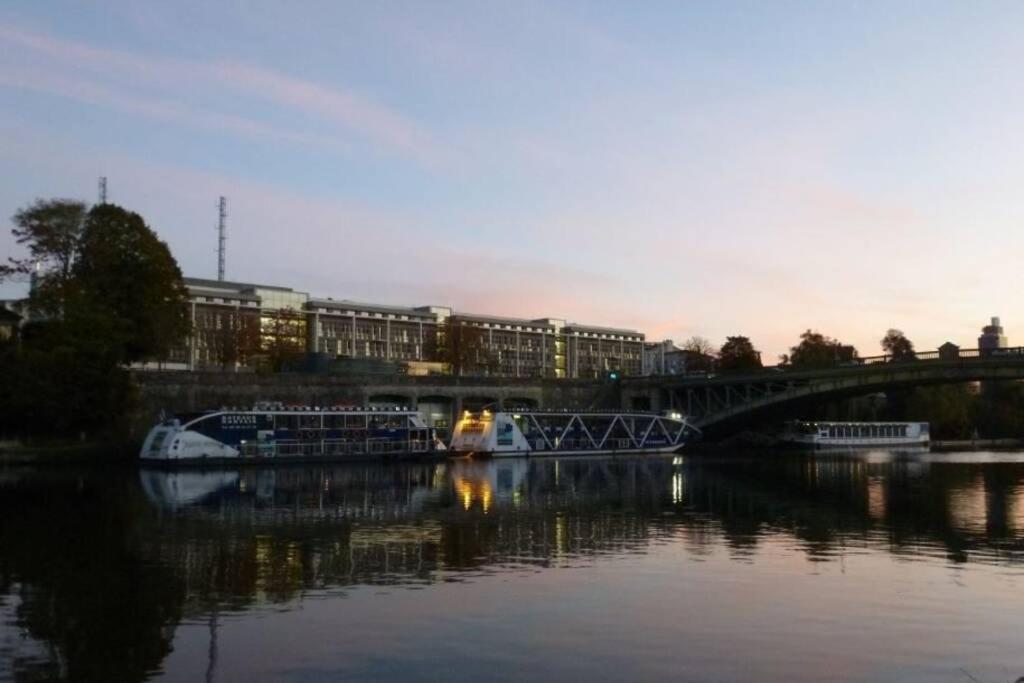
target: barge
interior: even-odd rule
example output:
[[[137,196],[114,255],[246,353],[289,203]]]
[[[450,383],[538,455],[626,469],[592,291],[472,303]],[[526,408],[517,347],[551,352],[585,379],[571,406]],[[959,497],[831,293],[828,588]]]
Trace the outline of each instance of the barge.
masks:
[[[638,412],[586,411],[544,411],[494,412],[483,410],[478,412],[466,411],[455,427],[449,450],[452,455],[492,456],[497,457],[551,455],[589,455],[625,453],[671,453],[677,451],[698,432],[680,413],[657,414]]]
[[[201,464],[341,461],[385,457],[421,457],[444,453],[446,449],[418,412],[408,409],[291,407],[257,408],[249,410],[224,409],[175,416],[164,420],[150,430],[141,448],[140,457],[145,464]]]

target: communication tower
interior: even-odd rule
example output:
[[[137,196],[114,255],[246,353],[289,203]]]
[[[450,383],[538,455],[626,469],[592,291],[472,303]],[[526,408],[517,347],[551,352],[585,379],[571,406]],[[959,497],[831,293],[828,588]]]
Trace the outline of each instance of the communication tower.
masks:
[[[107,204],[107,178],[104,176],[100,176],[98,184],[98,188],[99,204]]]
[[[218,280],[222,282],[225,278],[226,237],[226,198],[222,195],[219,199],[218,241]]]

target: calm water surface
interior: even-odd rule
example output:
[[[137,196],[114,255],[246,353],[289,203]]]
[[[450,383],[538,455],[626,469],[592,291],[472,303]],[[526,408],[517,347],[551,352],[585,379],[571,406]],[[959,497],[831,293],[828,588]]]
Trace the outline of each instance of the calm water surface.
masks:
[[[1024,674],[1024,455],[1018,454],[868,455],[574,459],[281,468],[169,473],[131,470],[0,470],[0,680],[179,681],[481,680],[1014,681]]]

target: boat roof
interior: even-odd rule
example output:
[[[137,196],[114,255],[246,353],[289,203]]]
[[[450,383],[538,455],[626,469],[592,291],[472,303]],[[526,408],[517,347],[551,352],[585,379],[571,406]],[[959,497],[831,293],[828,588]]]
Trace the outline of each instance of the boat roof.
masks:
[[[478,415],[486,412],[495,415],[501,414],[506,415],[560,416],[565,417],[577,416],[598,417],[630,416],[635,417],[658,417],[666,419],[681,419],[682,416],[678,417],[649,411],[632,410],[606,410],[542,409],[504,409],[506,410],[492,411],[470,410],[464,411],[472,415]]]
[[[179,419],[190,419],[226,414],[289,415],[320,415],[325,414],[354,415],[367,414],[402,415],[419,414],[418,410],[406,407],[396,408],[352,407],[354,408],[338,407],[312,408],[255,408],[226,408],[180,413],[176,413],[175,417]]]
[[[925,421],[841,421],[819,420],[795,420],[791,422],[799,424],[827,425],[846,426],[871,426],[894,425],[912,425],[929,424]]]

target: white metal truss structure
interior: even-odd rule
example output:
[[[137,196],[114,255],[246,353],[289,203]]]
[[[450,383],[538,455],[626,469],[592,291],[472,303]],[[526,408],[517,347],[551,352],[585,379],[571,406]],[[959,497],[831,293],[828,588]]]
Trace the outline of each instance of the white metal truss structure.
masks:
[[[524,411],[513,416],[521,431],[535,451],[582,451],[673,450],[683,446],[687,437],[698,431],[682,419],[645,413],[600,412]]]

